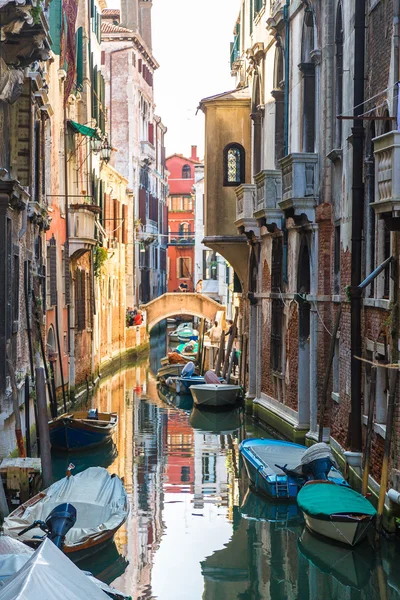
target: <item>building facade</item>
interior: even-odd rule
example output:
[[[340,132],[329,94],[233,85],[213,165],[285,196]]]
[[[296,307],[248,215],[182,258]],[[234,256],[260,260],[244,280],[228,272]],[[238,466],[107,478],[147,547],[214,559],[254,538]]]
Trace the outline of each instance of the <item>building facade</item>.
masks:
[[[200,162],[197,156],[197,147],[192,145],[190,158],[179,154],[170,155],[165,162],[169,173],[168,178],[169,191],[168,202],[168,231],[169,235],[168,254],[168,292],[176,292],[184,289],[189,292],[193,292],[196,286],[195,275],[195,207],[193,193],[193,187],[195,180],[195,168]]]
[[[248,363],[244,365],[249,405],[255,416],[265,420],[293,440],[310,443],[318,440],[319,426],[323,425],[323,439],[330,441],[341,460],[353,461],[355,477],[362,477],[361,465],[367,442],[367,421],[370,414],[372,459],[368,484],[377,493],[381,481],[384,447],[388,428],[397,432],[400,416],[393,400],[399,393],[396,368],[391,371],[386,365],[398,363],[399,333],[398,291],[399,215],[396,200],[397,177],[392,169],[396,162],[398,53],[396,3],[339,0],[331,3],[243,1],[240,9],[230,50],[234,90],[200,101],[206,120],[205,189],[205,244],[225,257],[231,263],[242,286],[241,324]],[[399,488],[399,461],[392,458],[389,479],[383,486]],[[397,438],[392,444],[392,456],[397,457]]]

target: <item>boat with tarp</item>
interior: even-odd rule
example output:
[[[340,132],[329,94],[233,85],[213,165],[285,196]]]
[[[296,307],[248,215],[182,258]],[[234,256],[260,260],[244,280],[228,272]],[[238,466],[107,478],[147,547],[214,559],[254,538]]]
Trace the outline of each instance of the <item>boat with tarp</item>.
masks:
[[[67,532],[63,550],[74,560],[78,560],[101,549],[112,540],[116,532],[126,520],[129,512],[129,505],[126,490],[119,476],[109,474],[107,470],[101,467],[91,467],[76,475],[70,475],[53,484],[17,508],[4,520],[3,529],[5,534],[21,540],[31,547],[35,548],[44,540],[44,534],[38,526],[23,534],[23,530],[30,526],[36,521],[45,521],[48,516],[54,508],[63,503],[70,503],[75,507],[77,515],[76,524]]]
[[[99,412],[98,409],[90,409],[85,411],[80,411],[72,413],[66,413],[50,421],[49,422],[50,441],[53,449],[60,451],[78,451],[84,449],[90,449],[94,447],[105,443],[109,441],[115,432],[118,422],[118,415],[114,412]]]

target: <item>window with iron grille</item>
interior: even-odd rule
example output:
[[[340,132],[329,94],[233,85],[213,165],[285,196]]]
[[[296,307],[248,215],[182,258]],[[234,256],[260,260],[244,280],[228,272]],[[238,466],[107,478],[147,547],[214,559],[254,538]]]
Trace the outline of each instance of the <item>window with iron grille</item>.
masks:
[[[282,335],[283,313],[283,304],[281,300],[277,299],[272,299],[271,326],[271,350],[270,359],[271,369],[276,372],[282,373]]]
[[[189,257],[178,257],[177,262],[177,277],[180,278],[184,278],[186,279],[191,278],[191,258]]]
[[[232,143],[225,147],[224,152],[224,186],[237,186],[245,182],[245,153],[244,149],[240,144]]]

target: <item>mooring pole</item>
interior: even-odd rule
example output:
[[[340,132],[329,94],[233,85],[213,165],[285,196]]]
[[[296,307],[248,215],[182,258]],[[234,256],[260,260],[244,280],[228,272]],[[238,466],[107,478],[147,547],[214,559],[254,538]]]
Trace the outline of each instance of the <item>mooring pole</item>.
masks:
[[[45,374],[43,367],[37,366],[36,369],[36,395],[39,433],[41,448],[41,456],[42,470],[43,486],[45,489],[51,485],[52,481],[52,471],[51,462],[50,441],[48,423]]]

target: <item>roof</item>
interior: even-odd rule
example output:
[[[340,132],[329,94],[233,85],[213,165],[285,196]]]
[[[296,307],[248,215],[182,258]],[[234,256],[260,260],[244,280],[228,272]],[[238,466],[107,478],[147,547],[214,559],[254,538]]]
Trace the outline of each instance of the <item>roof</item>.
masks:
[[[180,158],[186,161],[196,165],[201,164],[203,164],[203,162],[199,160],[194,160],[191,158],[187,157],[182,154],[178,153],[173,153],[175,154],[169,155],[170,156],[166,157],[166,161],[176,157]]]
[[[133,31],[122,26],[107,22],[102,22],[102,33],[133,33]]]
[[[239,88],[204,98],[200,102],[199,107],[200,109],[203,104],[217,100],[227,101],[236,100],[248,100],[251,98],[250,91],[248,86]]]
[[[120,17],[120,9],[110,8],[108,9],[104,9],[102,12],[102,17],[105,18],[115,18],[119,19]]]

